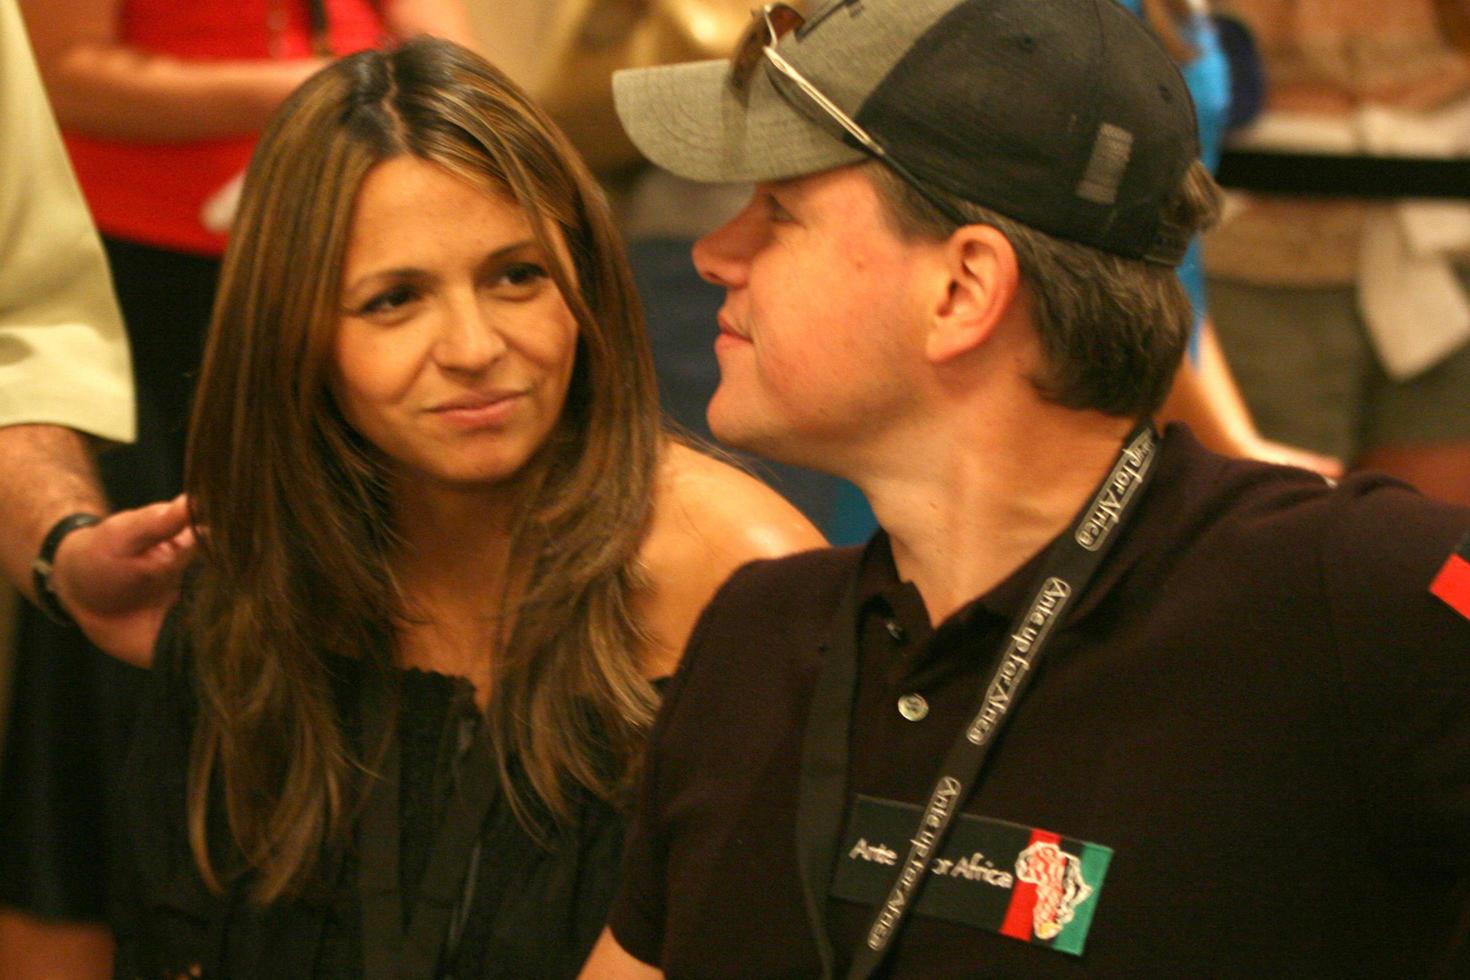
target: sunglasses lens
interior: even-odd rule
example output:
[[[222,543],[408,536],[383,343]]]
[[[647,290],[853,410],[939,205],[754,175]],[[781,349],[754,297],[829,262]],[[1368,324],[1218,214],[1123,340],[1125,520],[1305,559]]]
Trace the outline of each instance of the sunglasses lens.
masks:
[[[797,29],[804,23],[803,15],[796,9],[785,4],[772,4],[766,11],[765,20],[770,24],[771,42],[775,42]]]
[[[760,20],[754,20],[745,30],[731,58],[730,84],[736,91],[744,92],[767,43],[765,24]]]
[[[799,11],[785,4],[772,4],[762,10],[754,12],[753,19],[740,38],[731,57],[730,85],[738,92],[744,93],[766,47],[775,43],[802,24],[804,19]]]

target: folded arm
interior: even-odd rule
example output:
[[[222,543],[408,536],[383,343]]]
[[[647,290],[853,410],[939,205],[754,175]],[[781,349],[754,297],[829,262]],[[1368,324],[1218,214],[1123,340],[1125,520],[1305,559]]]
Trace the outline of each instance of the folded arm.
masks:
[[[319,58],[194,60],[146,51],[123,42],[118,31],[123,0],[20,0],[51,102],[63,127],[93,137],[136,141],[183,142],[237,136],[259,131],[278,105],[303,81],[327,62]],[[474,41],[460,0],[393,0],[383,6],[387,29],[400,38],[426,32],[468,44]]]

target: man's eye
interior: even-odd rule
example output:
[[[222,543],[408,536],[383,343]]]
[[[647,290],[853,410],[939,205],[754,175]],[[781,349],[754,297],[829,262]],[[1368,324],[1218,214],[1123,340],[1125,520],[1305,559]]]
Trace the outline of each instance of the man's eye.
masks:
[[[765,197],[768,220],[778,223],[790,222],[795,219],[774,195],[768,194]]]
[[[358,311],[359,315],[369,316],[395,312],[413,301],[417,298],[417,292],[410,287],[405,285],[399,285],[383,291],[375,295],[360,307]]]

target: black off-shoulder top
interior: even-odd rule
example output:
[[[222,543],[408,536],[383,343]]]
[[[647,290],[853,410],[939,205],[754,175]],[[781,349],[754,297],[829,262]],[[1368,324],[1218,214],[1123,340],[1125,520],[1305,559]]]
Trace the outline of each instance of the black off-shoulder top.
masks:
[[[190,652],[169,623],[157,650],[149,697],[129,757],[114,879],[118,977],[342,978],[362,976],[362,936],[358,888],[359,848],[356,840],[330,852],[314,882],[298,896],[264,907],[247,900],[247,880],[232,883],[223,895],[211,893],[198,874],[187,842],[185,788],[191,736],[197,705]],[[438,974],[456,979],[574,977],[601,929],[616,887],[624,833],[624,813],[585,793],[575,800],[576,819],[554,830],[544,846],[525,832],[500,797],[483,825],[471,903],[451,955]],[[400,894],[410,908],[428,861],[434,830],[450,796],[452,769],[466,721],[478,720],[466,679],[415,670],[400,671]],[[358,703],[364,668],[358,660],[332,660],[334,692],[344,724],[359,743]],[[229,867],[232,856],[222,822],[210,830],[220,864]]]

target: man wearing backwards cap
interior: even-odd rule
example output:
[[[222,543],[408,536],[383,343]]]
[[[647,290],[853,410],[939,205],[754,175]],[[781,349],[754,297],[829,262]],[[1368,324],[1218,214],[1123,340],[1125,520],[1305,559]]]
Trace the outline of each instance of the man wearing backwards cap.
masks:
[[[1381,479],[1355,476],[1334,489],[1310,473],[1211,456],[1177,426],[1158,438],[1147,423],[1176,368],[1191,314],[1171,268],[1215,209],[1216,191],[1197,163],[1192,106],[1171,60],[1114,0],[853,0],[823,4],[804,25],[788,8],[765,8],[733,60],[623,73],[614,81],[619,111],[635,143],[655,162],[692,179],[757,181],[750,205],[694,249],[699,271],[728,290],[715,343],[723,378],[708,411],[714,433],[735,445],[853,479],[867,494],[883,529],[866,548],[810,553],[741,569],[705,612],[655,728],[619,897],[587,972],[593,976],[889,976],[1386,975],[1466,974],[1470,904],[1470,607],[1447,561],[1470,517]]]

